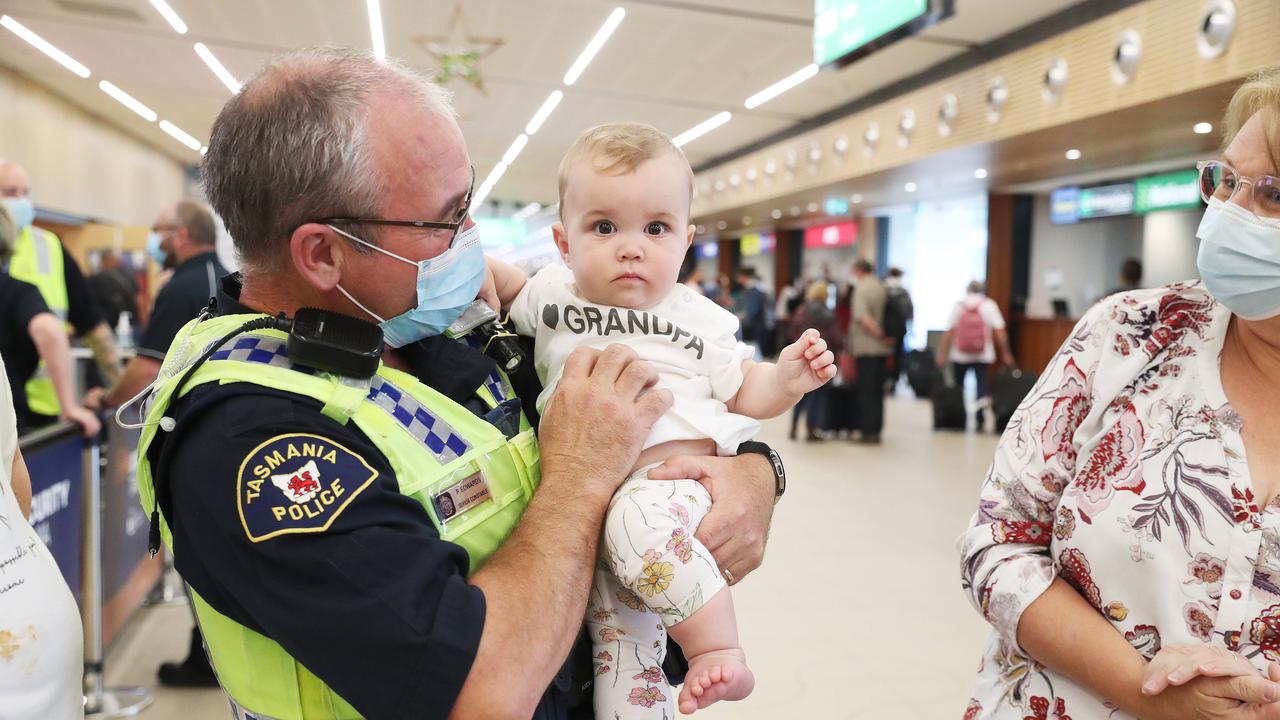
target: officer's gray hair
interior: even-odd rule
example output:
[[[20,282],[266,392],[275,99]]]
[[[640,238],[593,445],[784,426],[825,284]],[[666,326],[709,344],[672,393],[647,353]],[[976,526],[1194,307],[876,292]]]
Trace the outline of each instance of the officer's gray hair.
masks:
[[[382,91],[396,91],[401,97],[452,118],[454,113],[449,92],[396,60],[378,61],[370,52],[336,48],[310,48],[290,52],[269,62],[225,105],[215,121],[202,167],[204,188],[212,208],[222,218],[247,271],[270,271],[285,265],[289,237],[300,224],[328,217],[370,217],[379,215],[385,191],[378,178],[366,132],[370,98]]]

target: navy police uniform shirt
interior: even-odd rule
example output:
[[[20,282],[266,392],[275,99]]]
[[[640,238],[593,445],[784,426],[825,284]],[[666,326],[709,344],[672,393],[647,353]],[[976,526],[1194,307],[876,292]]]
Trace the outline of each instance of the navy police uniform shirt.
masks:
[[[159,433],[149,453],[157,479],[161,509],[172,530],[176,568],[195,591],[217,611],[274,640],[368,718],[446,718],[474,662],[487,609],[483,592],[467,583],[468,557],[459,545],[441,541],[423,506],[399,492],[395,475],[383,456],[353,423],[343,426],[322,415],[320,402],[255,384],[202,385],[170,408],[177,425],[171,433]],[[419,378],[456,401],[482,410],[474,393],[495,365],[488,357],[457,342],[439,339],[415,345],[407,356]],[[567,718],[564,696],[549,690],[536,718]],[[238,282],[228,277],[217,305],[225,313],[251,312],[236,302]]]

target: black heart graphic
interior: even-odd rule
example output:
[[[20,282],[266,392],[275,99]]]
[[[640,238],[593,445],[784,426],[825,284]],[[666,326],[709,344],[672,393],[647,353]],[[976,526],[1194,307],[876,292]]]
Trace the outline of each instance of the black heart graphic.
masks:
[[[553,304],[546,304],[543,309],[542,318],[544,323],[550,330],[555,330],[558,324],[559,316],[559,310],[557,305]]]

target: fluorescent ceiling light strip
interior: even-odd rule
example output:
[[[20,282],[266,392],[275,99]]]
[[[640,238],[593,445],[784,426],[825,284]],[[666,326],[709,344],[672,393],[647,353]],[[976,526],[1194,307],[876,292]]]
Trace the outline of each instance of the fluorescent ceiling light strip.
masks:
[[[558,105],[563,98],[564,94],[561,90],[555,90],[549,96],[526,126],[525,133],[530,136],[534,135]]]
[[[483,182],[473,198],[472,204],[478,206],[482,204],[489,193],[505,172],[508,167],[506,163],[499,162],[493,169]]]
[[[625,8],[617,7],[610,15],[570,68],[563,79],[564,85],[572,86],[581,75],[610,36],[625,17]]]
[[[744,104],[747,109],[753,109],[763,104],[815,76],[819,71],[819,65],[811,64],[798,71],[769,87],[749,97]]]
[[[151,5],[158,11],[171,26],[174,30],[180,34],[187,34],[188,28],[186,24],[168,4],[165,0],[150,0]]]
[[[728,122],[732,116],[730,112],[724,111],[673,138],[673,142],[678,148],[692,141]]]
[[[194,44],[195,51],[198,55],[225,86],[234,94],[239,92],[242,86],[230,73],[214,55],[208,47],[202,42],[198,42]]]
[[[0,25],[9,30],[69,70],[82,78],[88,78],[91,74],[89,69],[8,15],[2,15],[0,19]]]
[[[202,146],[199,141],[167,120],[160,120],[160,128],[165,132],[194,151],[199,151]]]
[[[377,59],[381,61],[386,60],[386,52],[385,39],[379,0],[367,0],[372,49]]]
[[[529,136],[523,133],[516,138],[508,149],[504,154],[502,158],[501,164],[507,166],[511,165],[528,143]]]
[[[99,83],[100,89],[137,114],[149,122],[155,122],[157,119],[157,115],[154,111],[131,96],[110,82],[102,79]]]

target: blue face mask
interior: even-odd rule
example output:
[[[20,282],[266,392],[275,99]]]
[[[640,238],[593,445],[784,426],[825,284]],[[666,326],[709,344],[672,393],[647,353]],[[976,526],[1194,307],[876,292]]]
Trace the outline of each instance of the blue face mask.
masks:
[[[1211,198],[1196,235],[1201,241],[1197,259],[1198,268],[1204,284],[1213,297],[1233,313],[1247,320],[1263,320],[1280,315],[1280,226],[1269,224],[1237,205]]]
[[[329,227],[345,237],[405,263],[416,266],[418,270],[416,283],[417,305],[391,319],[383,319],[358,301],[339,285],[337,289],[355,305],[378,321],[388,345],[397,348],[444,332],[477,297],[484,279],[485,263],[477,226],[473,226],[459,233],[451,247],[439,256],[416,263],[365,241],[330,225]]]
[[[30,198],[26,197],[19,197],[17,198],[5,198],[3,201],[13,220],[18,232],[21,232],[32,225],[35,217],[35,208]]]
[[[167,257],[161,246],[162,244],[162,236],[157,232],[153,230],[148,232],[147,243],[147,251],[149,255],[156,263],[162,267],[166,267]]]

